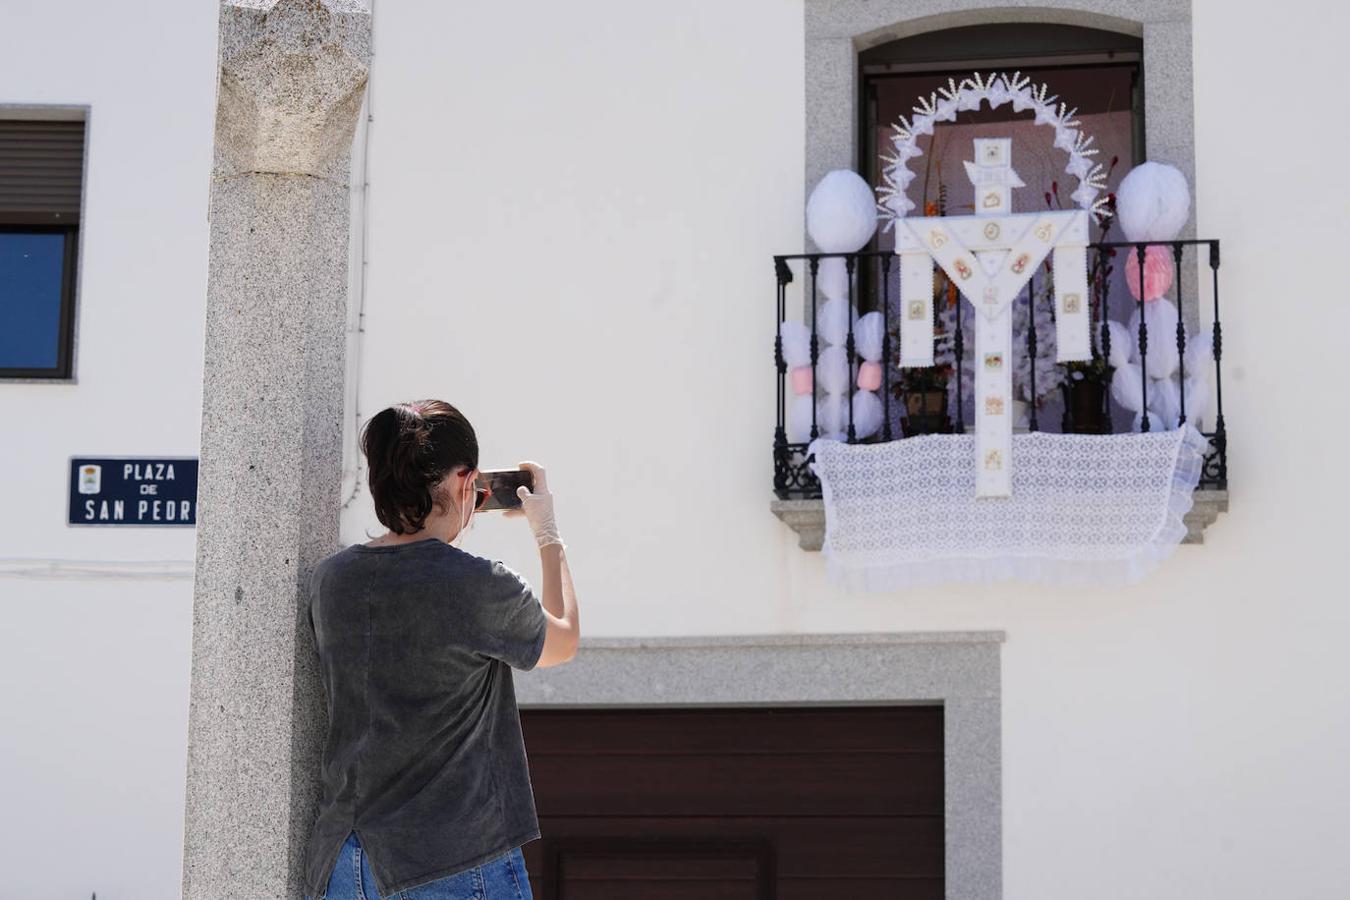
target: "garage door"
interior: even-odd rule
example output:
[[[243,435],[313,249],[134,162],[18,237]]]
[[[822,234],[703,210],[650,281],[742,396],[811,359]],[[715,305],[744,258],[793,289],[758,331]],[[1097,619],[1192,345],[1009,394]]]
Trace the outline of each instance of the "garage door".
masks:
[[[521,714],[543,840],[524,847],[534,893],[541,900],[829,900],[850,897],[934,899],[943,897],[943,724],[941,707],[523,710]]]

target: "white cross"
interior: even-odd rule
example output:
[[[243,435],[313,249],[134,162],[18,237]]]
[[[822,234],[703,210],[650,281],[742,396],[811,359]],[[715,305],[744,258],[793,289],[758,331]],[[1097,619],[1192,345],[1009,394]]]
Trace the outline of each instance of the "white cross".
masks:
[[[976,308],[975,352],[976,493],[982,497],[1009,497],[1012,492],[1012,302],[1035,270],[1054,249],[1059,361],[1090,358],[1086,296],[1086,213],[1080,209],[1015,215],[1011,213],[1010,190],[1024,184],[1011,165],[1011,138],[975,139],[975,162],[966,162],[966,170],[975,189],[975,216],[906,218],[897,233],[896,252],[901,255],[901,365],[932,366],[931,299],[935,261]]]
[[[975,399],[977,494],[992,496],[1011,495],[1011,436],[1013,427],[1012,352],[1012,321],[1010,309],[1006,307],[995,319],[977,326],[975,336],[976,360]],[[1012,213],[1011,188],[1025,186],[1011,165],[1011,138],[981,138],[973,140],[975,161],[963,161],[973,188],[975,215],[979,217],[1002,216]],[[980,251],[975,254],[985,271],[990,273],[1005,260],[1008,251]],[[983,293],[994,290],[990,284]]]

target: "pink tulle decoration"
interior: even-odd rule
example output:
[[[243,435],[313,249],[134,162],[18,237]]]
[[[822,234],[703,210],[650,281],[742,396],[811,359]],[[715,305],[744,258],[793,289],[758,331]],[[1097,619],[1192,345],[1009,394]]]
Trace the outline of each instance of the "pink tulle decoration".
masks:
[[[859,366],[856,383],[859,389],[867,391],[877,391],[882,385],[882,370],[879,362],[865,361]]]
[[[789,374],[790,380],[794,393],[798,395],[807,395],[811,393],[813,386],[812,371],[810,366],[800,366],[792,369]]]
[[[1151,245],[1146,248],[1144,263],[1144,282],[1145,292],[1143,300],[1149,302],[1156,300],[1165,295],[1172,285],[1175,273],[1171,247],[1162,245]],[[1136,248],[1123,249],[1119,264],[1124,267],[1127,285],[1132,295],[1136,300],[1140,299],[1139,278],[1139,265]]]

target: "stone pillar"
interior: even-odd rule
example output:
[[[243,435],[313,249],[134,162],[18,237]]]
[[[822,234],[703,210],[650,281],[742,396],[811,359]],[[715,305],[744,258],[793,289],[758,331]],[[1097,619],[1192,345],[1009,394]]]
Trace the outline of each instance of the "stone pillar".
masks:
[[[299,604],[304,579],[316,562],[338,548],[346,307],[348,277],[350,152],[370,59],[370,12],[366,0],[226,0],[221,4],[215,152],[212,185],[183,878],[184,898],[300,898],[303,891],[302,860],[318,797],[318,762],[325,716],[306,611]]]

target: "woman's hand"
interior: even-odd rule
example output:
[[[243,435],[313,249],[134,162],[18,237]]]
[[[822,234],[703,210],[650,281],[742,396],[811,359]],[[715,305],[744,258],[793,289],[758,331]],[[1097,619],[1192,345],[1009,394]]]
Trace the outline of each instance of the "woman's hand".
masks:
[[[520,508],[507,511],[509,515],[524,516],[529,523],[541,551],[542,584],[541,603],[547,616],[547,630],[543,649],[536,665],[541,668],[568,662],[576,655],[579,639],[579,618],[574,588],[565,555],[565,548],[555,525],[552,495],[548,489],[544,468],[532,462],[521,462],[519,468],[530,472],[533,480],[533,490],[522,485],[516,491],[522,502]]]
[[[508,516],[525,516],[540,548],[552,544],[562,544],[555,521],[552,495],[548,490],[545,470],[536,463],[526,461],[519,464],[521,469],[530,472],[533,482],[533,491],[521,484],[516,493],[521,499],[521,507],[506,512]]]

